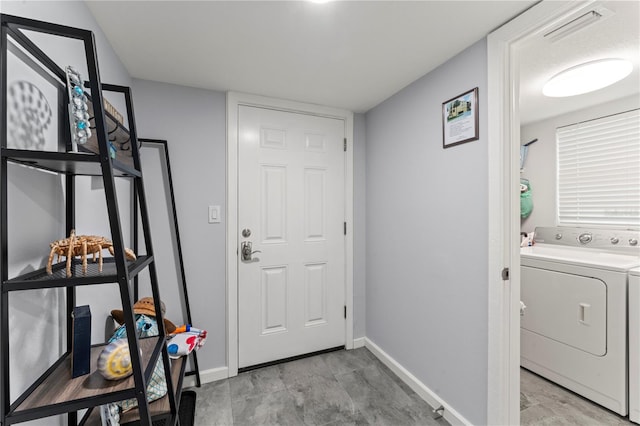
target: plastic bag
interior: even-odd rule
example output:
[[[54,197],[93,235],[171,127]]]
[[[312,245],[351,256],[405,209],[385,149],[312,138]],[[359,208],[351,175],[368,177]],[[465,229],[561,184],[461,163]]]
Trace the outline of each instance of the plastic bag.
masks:
[[[521,187],[520,198],[520,202],[521,218],[523,219],[527,218],[531,214],[533,207],[533,203],[531,191],[531,187],[529,181],[525,179],[521,179],[520,185]]]
[[[154,401],[166,395],[167,391],[167,387],[164,368],[162,361],[162,357],[159,357],[157,361],[153,372],[147,384],[146,395],[149,402]],[[139,338],[151,337],[159,335],[157,323],[155,318],[140,314],[136,314],[136,330],[140,333]],[[126,339],[127,335],[124,323],[117,329],[109,340],[109,343],[118,339]],[[134,398],[118,402],[123,412],[138,406],[137,399]]]

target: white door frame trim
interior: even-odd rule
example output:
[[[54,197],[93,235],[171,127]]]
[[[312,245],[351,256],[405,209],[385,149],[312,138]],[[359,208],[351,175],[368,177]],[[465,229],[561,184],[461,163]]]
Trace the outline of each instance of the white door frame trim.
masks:
[[[520,424],[520,258],[519,243],[520,223],[519,188],[519,150],[520,140],[518,48],[525,39],[538,35],[592,4],[593,0],[570,2],[543,1],[490,34],[487,39],[488,71],[488,128],[489,208],[488,269],[489,273],[488,324],[488,383],[487,424],[497,425]],[[510,269],[509,280],[503,282],[500,272],[505,266]]]
[[[246,105],[340,119],[345,121],[345,136],[348,142],[345,169],[345,219],[347,223],[347,231],[345,249],[346,270],[345,285],[345,301],[347,308],[345,339],[345,348],[350,349],[354,347],[353,334],[353,204],[353,113],[345,110],[303,103],[234,92],[227,92],[227,130],[226,165],[227,169],[226,210],[227,227],[226,234],[227,324],[227,334],[226,338],[228,377],[237,376],[238,366],[238,270],[237,266],[238,234],[237,208],[238,204],[238,109],[240,105]]]

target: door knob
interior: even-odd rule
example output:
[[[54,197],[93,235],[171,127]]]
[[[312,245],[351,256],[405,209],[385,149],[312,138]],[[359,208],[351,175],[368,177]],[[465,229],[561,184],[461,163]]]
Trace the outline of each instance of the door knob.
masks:
[[[252,255],[256,253],[261,253],[261,251],[259,250],[252,251],[252,243],[249,241],[245,241],[241,243],[241,257],[242,261],[248,262],[253,261]]]

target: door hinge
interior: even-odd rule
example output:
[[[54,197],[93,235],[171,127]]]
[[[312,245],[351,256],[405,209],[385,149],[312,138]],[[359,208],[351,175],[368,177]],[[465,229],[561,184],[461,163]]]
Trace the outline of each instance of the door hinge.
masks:
[[[347,235],[347,224],[348,223],[344,222],[344,235]]]
[[[344,309],[344,317],[346,320],[347,316],[347,308],[345,304]]]
[[[501,273],[502,279],[502,280],[507,281],[505,280],[509,280],[509,269],[510,268],[507,267],[503,268],[503,269]]]
[[[344,152],[348,151],[347,150],[347,138],[344,138]]]

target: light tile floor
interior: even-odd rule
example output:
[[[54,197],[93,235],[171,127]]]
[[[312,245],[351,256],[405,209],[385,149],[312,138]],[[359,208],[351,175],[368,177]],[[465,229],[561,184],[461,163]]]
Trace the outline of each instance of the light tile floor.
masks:
[[[525,369],[521,369],[521,425],[531,426],[536,425],[566,425],[592,426],[633,425],[628,419],[620,416],[576,394]]]
[[[348,351],[342,350],[242,373],[233,378],[207,384],[195,389],[197,394],[195,424],[199,426],[276,425],[324,425],[328,426],[349,425],[387,425],[392,426],[409,425],[424,426],[449,424],[443,419],[434,420],[432,408],[366,349],[361,348]]]
[[[203,385],[200,389],[193,388],[197,393],[195,426],[312,425],[316,426],[361,425],[418,426],[449,425],[444,419],[433,420],[432,408],[366,349],[361,348],[350,351],[338,351],[242,373],[233,378]],[[553,425],[575,425],[586,426],[633,425],[629,420],[610,411],[525,369],[521,369],[521,426]]]

